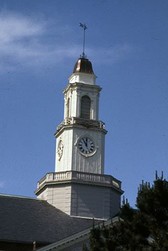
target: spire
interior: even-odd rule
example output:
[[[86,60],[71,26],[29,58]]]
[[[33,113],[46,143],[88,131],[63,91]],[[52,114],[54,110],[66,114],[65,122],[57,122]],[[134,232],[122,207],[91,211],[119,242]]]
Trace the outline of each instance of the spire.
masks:
[[[92,66],[92,64],[87,58],[85,52],[85,32],[87,28],[86,24],[84,23],[80,23],[80,26],[83,30],[83,51],[81,56],[80,54],[80,58],[77,61],[74,67],[73,73],[77,73],[81,72],[83,73],[94,74]]]
[[[80,27],[83,28],[83,51],[81,56],[82,58],[86,58],[85,51],[85,32],[87,28],[86,24],[82,23],[84,24],[80,23]]]
[[[94,73],[91,61],[88,59],[87,58],[85,52],[85,31],[87,28],[86,24],[84,24],[80,23],[80,27],[84,28],[83,29],[84,34],[83,39],[83,50],[82,54],[77,60],[74,66],[73,72],[71,76],[69,78],[69,83],[77,83],[75,82],[88,84],[95,85],[96,83],[96,76]]]

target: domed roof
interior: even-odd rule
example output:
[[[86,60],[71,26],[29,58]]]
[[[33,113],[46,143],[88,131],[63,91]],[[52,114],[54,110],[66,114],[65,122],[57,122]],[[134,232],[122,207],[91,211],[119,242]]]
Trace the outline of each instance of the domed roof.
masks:
[[[86,58],[82,57],[78,59],[74,67],[73,73],[77,73],[79,72],[91,74],[94,74],[92,66],[92,63]]]

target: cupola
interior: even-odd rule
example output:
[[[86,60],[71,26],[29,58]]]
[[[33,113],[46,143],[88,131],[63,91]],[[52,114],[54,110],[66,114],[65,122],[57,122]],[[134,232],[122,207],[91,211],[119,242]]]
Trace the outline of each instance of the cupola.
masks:
[[[81,83],[86,84],[95,85],[96,76],[95,75],[93,70],[92,63],[85,57],[80,57],[76,62],[74,67],[73,72],[69,79],[69,83]]]
[[[84,73],[90,74],[94,74],[92,66],[92,64],[87,58],[81,57],[77,60],[77,61],[74,67],[73,73],[81,72]]]

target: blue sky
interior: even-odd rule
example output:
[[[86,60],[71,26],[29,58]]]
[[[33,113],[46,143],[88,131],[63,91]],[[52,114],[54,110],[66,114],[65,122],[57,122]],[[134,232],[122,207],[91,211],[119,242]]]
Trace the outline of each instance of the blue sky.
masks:
[[[105,166],[106,173],[114,176],[122,181],[122,187],[125,191],[125,196],[129,199],[131,206],[135,204],[137,189],[142,180],[153,181],[156,169],[160,175],[163,170],[165,178],[168,178],[168,0],[157,0],[84,0],[0,0],[0,115],[0,193],[33,196],[37,181],[47,173],[54,171],[55,151],[55,140],[54,135],[57,125],[63,120],[63,96],[62,92],[67,83],[77,59],[82,52],[82,30],[79,26],[80,22],[86,23],[88,27],[86,35],[86,53],[93,65],[94,71],[97,76],[97,82],[102,88],[100,100],[100,119],[105,122],[108,133],[106,137],[106,155]]]

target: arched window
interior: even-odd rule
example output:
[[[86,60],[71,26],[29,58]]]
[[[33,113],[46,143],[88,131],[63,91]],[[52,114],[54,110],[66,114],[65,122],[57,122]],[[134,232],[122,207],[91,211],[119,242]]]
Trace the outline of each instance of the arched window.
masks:
[[[81,100],[81,118],[90,119],[90,114],[91,100],[88,96],[86,96],[86,95],[82,97]]]

